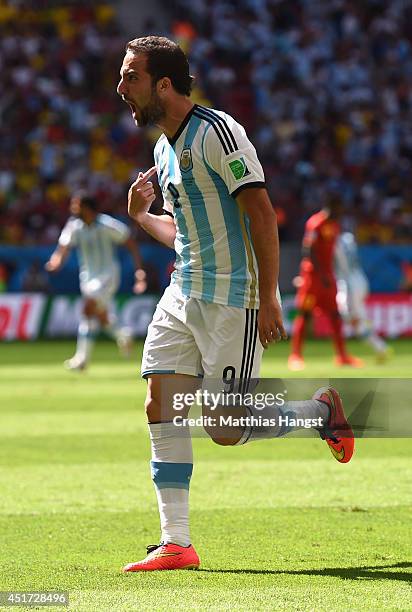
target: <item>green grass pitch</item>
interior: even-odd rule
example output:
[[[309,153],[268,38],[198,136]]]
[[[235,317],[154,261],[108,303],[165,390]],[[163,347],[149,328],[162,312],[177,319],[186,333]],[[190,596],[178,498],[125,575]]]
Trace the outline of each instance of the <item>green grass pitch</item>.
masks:
[[[285,439],[254,443],[241,448],[221,448],[206,440],[194,440],[195,464],[191,490],[192,537],[203,562],[200,571],[121,575],[121,565],[144,557],[146,545],[159,541],[157,508],[149,471],[149,446],[143,410],[145,383],[138,377],[138,353],[134,361],[121,361],[112,342],[99,342],[89,372],[82,374],[65,372],[61,362],[73,352],[73,342],[42,342],[30,344],[2,344],[0,356],[0,590],[69,590],[72,611],[194,610],[411,610],[412,556],[411,522],[412,498],[411,439],[359,439],[354,460],[348,465],[337,464],[321,439]],[[367,348],[353,343],[352,352],[367,359],[365,370],[336,370],[331,363],[331,345],[323,342],[309,343],[306,350],[308,366],[304,376],[337,376],[410,377],[412,343],[401,341],[392,343],[396,354],[386,366],[376,366]],[[289,377],[286,367],[287,345],[276,345],[265,353],[262,375],[268,377]]]

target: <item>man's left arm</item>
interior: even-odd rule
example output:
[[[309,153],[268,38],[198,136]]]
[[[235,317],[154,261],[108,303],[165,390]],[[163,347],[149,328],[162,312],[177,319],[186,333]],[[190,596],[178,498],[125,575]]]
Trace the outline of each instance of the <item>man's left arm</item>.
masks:
[[[136,242],[131,236],[122,245],[127,248],[131,255],[134,263],[135,273],[135,281],[133,291],[138,294],[144,292],[147,287],[146,272],[143,267],[142,257],[141,259],[140,251]]]
[[[281,307],[276,296],[279,272],[279,245],[277,219],[266,189],[262,187],[243,188],[236,197],[237,203],[248,216],[250,221],[250,228],[253,245],[257,260],[259,276],[259,299],[260,303],[258,319],[258,325],[260,341],[265,349],[271,342],[288,338],[283,323]]]

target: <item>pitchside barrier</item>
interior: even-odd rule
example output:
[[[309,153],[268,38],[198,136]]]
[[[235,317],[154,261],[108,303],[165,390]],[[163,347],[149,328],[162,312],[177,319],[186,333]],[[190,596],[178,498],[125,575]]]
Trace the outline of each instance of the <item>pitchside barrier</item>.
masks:
[[[57,273],[47,274],[44,270],[44,265],[54,250],[54,246],[5,246],[0,244],[0,284],[2,267],[8,292],[17,293],[25,291],[28,287],[25,283],[30,279],[34,272],[36,276],[41,275],[48,288],[41,287],[42,291],[46,291],[53,295],[68,294],[79,295],[79,277],[78,262],[76,252],[72,251],[61,270]],[[157,244],[140,244],[140,250],[152,287],[153,292],[161,291],[170,283],[170,274],[173,268],[174,254],[172,250]],[[119,292],[125,294],[131,292],[134,282],[134,265],[129,252],[125,248],[119,247],[118,253],[121,272]],[[36,289],[40,289],[37,284]]]
[[[403,288],[412,267],[412,245],[369,245],[359,247],[359,253],[362,266],[368,278],[372,293],[396,293]],[[4,283],[9,292],[18,293],[26,289],[25,281],[30,274],[30,269],[36,266],[41,270],[53,251],[54,246],[13,246],[0,244],[0,291],[2,277],[1,270],[3,266]],[[144,243],[139,246],[152,283],[151,291],[163,291],[169,282],[174,260],[174,251],[159,244]],[[281,244],[281,264],[279,281],[281,292],[287,294],[294,292],[293,279],[298,273],[301,256],[301,244],[296,242],[286,242]],[[55,294],[79,294],[77,258],[73,251],[60,272],[45,276],[49,287],[48,293]],[[134,268],[130,255],[126,249],[120,248],[118,252],[121,266],[121,283],[119,291],[126,294],[132,290],[134,279]]]
[[[0,340],[6,341],[17,340],[34,340],[38,338],[70,338],[76,336],[82,301],[80,296],[69,296],[65,295],[49,296],[34,293],[6,294],[0,294]],[[374,294],[369,296],[367,306],[369,318],[376,332],[385,337],[394,338],[404,336],[412,336],[412,293],[396,293],[394,294]],[[151,319],[159,297],[158,295],[118,295],[115,300],[114,307],[122,325],[130,327],[135,337],[144,337]],[[294,295],[283,296],[282,302],[286,329],[290,333],[295,314]],[[319,314],[314,317],[313,330],[314,336],[321,337],[329,335],[330,331],[327,319]],[[346,324],[345,331],[347,336],[351,336],[351,328]]]
[[[30,293],[32,294],[0,294],[0,340],[34,340],[38,338],[70,338],[76,336],[83,299],[79,296],[50,296]],[[131,328],[135,337],[144,337],[153,314],[157,302],[159,298],[153,295],[135,296],[120,296],[116,297],[114,307],[122,324]]]

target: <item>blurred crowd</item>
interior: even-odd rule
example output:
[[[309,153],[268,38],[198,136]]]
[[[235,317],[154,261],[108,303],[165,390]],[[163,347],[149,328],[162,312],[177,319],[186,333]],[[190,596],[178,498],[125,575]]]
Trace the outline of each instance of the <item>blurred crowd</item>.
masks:
[[[283,240],[300,239],[307,215],[320,207],[331,194],[340,196],[344,205],[344,228],[356,230],[360,243],[412,243],[412,0],[282,0],[163,0],[164,11],[171,16],[170,32],[188,52],[196,82],[214,107],[224,109],[245,125],[264,165],[268,187],[277,212]],[[0,0],[0,242],[11,244],[53,244],[67,216],[68,197],[74,188],[87,185],[97,194],[105,211],[124,217],[128,185],[139,170],[150,166],[156,131],[136,131],[128,109],[115,92],[126,38],[117,25],[113,5],[94,3],[30,11]],[[145,33],[156,33],[155,25]]]
[[[139,170],[152,164],[152,137],[136,130],[128,109],[116,93],[119,71],[124,51],[125,37],[118,29],[113,8],[104,4],[81,4],[58,8],[29,10],[26,6],[17,8],[0,1],[0,216],[0,242],[12,244],[50,244],[56,240],[68,215],[68,203],[71,191],[87,185],[96,194],[103,210],[125,217],[128,185]]]
[[[301,238],[304,220],[331,194],[339,194],[345,207],[344,228],[357,231],[360,242],[412,243],[412,185],[410,180],[412,168],[412,2],[408,0],[216,0],[178,0],[175,4],[173,32],[190,51],[191,66],[215,107],[226,109],[245,125],[263,160],[270,194],[278,210],[283,239]]]

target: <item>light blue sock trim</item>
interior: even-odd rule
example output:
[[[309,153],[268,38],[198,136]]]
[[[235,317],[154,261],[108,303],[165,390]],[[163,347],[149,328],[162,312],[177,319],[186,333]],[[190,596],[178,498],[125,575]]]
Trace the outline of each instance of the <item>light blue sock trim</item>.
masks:
[[[163,488],[172,488],[189,489],[190,480],[193,469],[193,463],[181,463],[159,462],[151,461],[151,469],[152,479],[156,487],[160,489]]]

